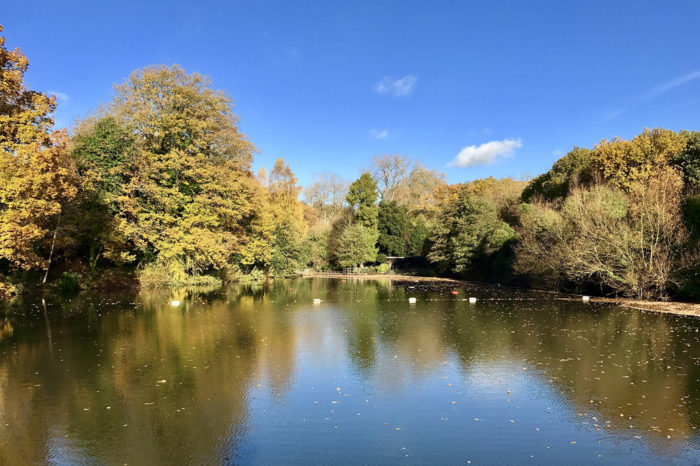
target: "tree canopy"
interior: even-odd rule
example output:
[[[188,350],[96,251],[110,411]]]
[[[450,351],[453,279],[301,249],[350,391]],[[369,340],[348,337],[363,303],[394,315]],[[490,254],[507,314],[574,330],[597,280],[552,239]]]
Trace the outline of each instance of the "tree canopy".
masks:
[[[358,222],[368,228],[373,229],[377,229],[378,207],[376,203],[378,197],[377,184],[369,173],[363,173],[360,178],[351,184],[346,199],[349,205],[355,207],[355,216]]]
[[[4,37],[0,36],[0,261],[6,261],[13,267],[25,270],[40,270],[48,267],[50,247],[46,244],[50,232],[57,229],[64,204],[76,195],[74,168],[66,154],[67,136],[65,132],[51,130],[53,123],[52,114],[56,105],[54,97],[28,89],[24,85],[24,75],[29,65],[28,60],[19,49],[12,51],[6,50]]]

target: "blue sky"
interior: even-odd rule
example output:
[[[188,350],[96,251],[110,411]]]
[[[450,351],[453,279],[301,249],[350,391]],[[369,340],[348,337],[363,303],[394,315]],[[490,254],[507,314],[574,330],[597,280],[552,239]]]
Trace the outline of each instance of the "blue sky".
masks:
[[[4,0],[0,19],[9,48],[20,47],[31,62],[26,79],[32,89],[52,91],[60,98],[56,124],[65,126],[111,99],[113,86],[133,70],[151,64],[179,64],[187,70],[209,75],[215,88],[223,89],[234,99],[241,129],[259,149],[253,168],[270,167],[279,156],[286,159],[304,185],[317,172],[335,172],[348,179],[356,178],[374,155],[399,153],[445,173],[451,183],[492,175],[517,177],[541,173],[574,145],[590,147],[604,138],[635,136],[646,127],[700,130],[700,1],[647,2],[543,1],[444,2],[374,1],[188,1]]]

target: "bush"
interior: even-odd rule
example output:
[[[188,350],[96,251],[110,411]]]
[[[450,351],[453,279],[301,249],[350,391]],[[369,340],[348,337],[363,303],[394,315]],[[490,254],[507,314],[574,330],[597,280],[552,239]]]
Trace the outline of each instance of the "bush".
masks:
[[[674,170],[666,169],[649,178],[629,184],[627,192],[610,185],[599,185],[588,188],[575,188],[569,195],[560,210],[549,205],[536,205],[523,211],[521,219],[520,242],[517,248],[516,270],[533,278],[543,280],[551,286],[565,282],[579,286],[595,286],[612,293],[641,298],[667,298],[668,290],[682,285],[681,272],[697,262],[697,255],[686,247],[689,235],[682,221],[681,204],[682,180]]]
[[[381,274],[385,274],[389,273],[390,269],[390,268],[389,264],[385,263],[381,263],[380,265],[376,267],[376,273]]]
[[[141,269],[137,274],[140,285],[144,287],[152,288],[170,286],[218,286],[222,284],[222,279],[218,277],[210,275],[195,275],[179,274],[175,275],[171,274],[169,269],[163,266],[156,264],[148,264]]]
[[[143,287],[153,287],[166,286],[170,284],[172,279],[171,277],[165,269],[154,264],[150,264],[143,267],[137,274],[139,282]]]
[[[253,268],[249,273],[242,275],[239,279],[240,282],[245,283],[259,282],[265,279],[265,275],[264,271],[257,268]]]

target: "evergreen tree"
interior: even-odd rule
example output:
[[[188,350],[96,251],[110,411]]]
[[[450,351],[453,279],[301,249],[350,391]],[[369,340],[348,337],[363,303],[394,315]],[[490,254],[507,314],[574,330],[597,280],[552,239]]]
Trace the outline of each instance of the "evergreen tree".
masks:
[[[409,226],[406,207],[398,205],[396,201],[383,201],[379,204],[378,221],[378,226],[379,236],[378,241],[379,251],[388,256],[404,256],[406,253],[406,243]]]
[[[368,228],[376,230],[377,226],[378,212],[378,207],[376,203],[378,197],[377,184],[370,174],[363,173],[360,178],[351,184],[346,199],[349,205],[355,207],[355,215],[356,221]]]

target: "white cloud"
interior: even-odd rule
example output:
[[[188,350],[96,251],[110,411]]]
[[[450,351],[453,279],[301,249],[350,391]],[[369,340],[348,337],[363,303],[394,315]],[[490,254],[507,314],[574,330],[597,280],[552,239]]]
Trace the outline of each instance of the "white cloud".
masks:
[[[630,107],[634,108],[635,106],[673,90],[679,87],[694,81],[700,79],[700,69],[698,69],[675,78],[648,89],[640,94],[631,98]],[[601,115],[600,120],[604,122],[612,119],[628,111],[628,107],[622,105],[621,107],[610,109],[606,111]]]
[[[54,95],[58,101],[60,101],[65,102],[69,100],[69,96],[65,93],[59,91],[49,90],[48,89],[47,93],[49,96]]]
[[[522,141],[519,139],[505,139],[501,141],[491,141],[478,146],[474,145],[466,147],[459,153],[449,165],[463,168],[480,165],[487,165],[493,163],[497,157],[507,157],[512,155],[516,149],[522,147]]]
[[[640,100],[646,100],[668,92],[678,87],[695,80],[700,79],[700,69],[694,71],[665,82],[648,90],[640,96]]]
[[[395,80],[389,76],[384,77],[374,85],[375,92],[382,94],[393,95],[397,97],[409,96],[413,91],[417,83],[417,77],[413,75],[408,75]]]
[[[377,139],[385,139],[389,136],[388,130],[385,129],[380,131],[380,130],[373,129],[369,131],[370,136],[371,136]]]
[[[618,108],[612,109],[604,112],[600,118],[602,122],[608,121],[624,113],[627,109],[626,107],[620,107]]]

